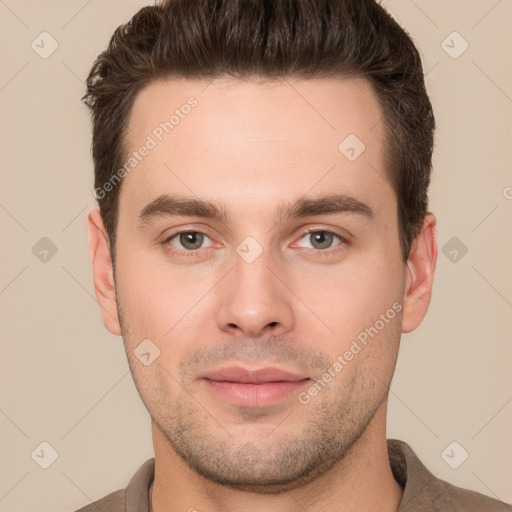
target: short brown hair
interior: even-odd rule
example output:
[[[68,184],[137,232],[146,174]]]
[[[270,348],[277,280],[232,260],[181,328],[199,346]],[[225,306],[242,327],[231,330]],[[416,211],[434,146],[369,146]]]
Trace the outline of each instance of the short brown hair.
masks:
[[[92,149],[95,171],[95,190],[107,182],[123,164],[125,152],[124,136],[129,114],[137,93],[152,81],[173,77],[213,79],[224,76],[243,78],[254,76],[265,78],[363,77],[371,83],[383,111],[386,143],[385,170],[397,197],[400,246],[404,263],[408,258],[412,242],[419,233],[428,207],[428,187],[430,182],[435,123],[432,107],[426,91],[420,56],[410,36],[376,0],[165,0],[139,10],[129,21],[115,30],[107,49],[98,56],[87,79],[87,94],[82,98],[91,111],[93,128]],[[112,256],[115,261],[115,240],[120,184],[97,201],[110,241]]]

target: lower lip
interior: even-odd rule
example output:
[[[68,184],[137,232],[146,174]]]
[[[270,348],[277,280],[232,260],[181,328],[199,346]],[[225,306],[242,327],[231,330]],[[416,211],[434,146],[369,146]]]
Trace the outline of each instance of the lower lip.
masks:
[[[220,396],[227,401],[235,405],[249,407],[262,407],[271,405],[292,395],[309,384],[311,379],[308,378],[297,381],[284,381],[268,382],[256,384],[252,383],[244,383],[220,381],[215,381],[207,379],[201,379],[210,391]]]

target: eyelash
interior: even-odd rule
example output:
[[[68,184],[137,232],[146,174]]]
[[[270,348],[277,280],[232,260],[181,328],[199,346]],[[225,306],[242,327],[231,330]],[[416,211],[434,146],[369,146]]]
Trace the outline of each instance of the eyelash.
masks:
[[[174,253],[188,257],[197,257],[200,249],[193,250],[177,249],[169,244],[172,239],[177,237],[182,234],[188,234],[190,233],[201,234],[208,237],[208,234],[203,231],[195,229],[196,230],[184,230],[174,233],[165,239],[162,243],[168,250]]]
[[[314,228],[310,228],[299,237],[300,240],[307,235],[313,233],[326,233],[331,234],[340,239],[340,243],[327,249],[315,249],[305,248],[316,252],[322,256],[329,256],[344,248],[350,244],[348,240],[340,234],[330,230]],[[170,241],[182,234],[186,234],[190,233],[201,234],[209,238],[208,234],[203,231],[197,229],[195,230],[183,230],[174,233],[161,242],[167,249],[174,253],[188,257],[197,257],[199,252],[203,249],[188,250],[182,249],[177,249],[169,244]],[[205,249],[212,248],[210,247]]]
[[[340,243],[329,248],[324,250],[318,249],[308,249],[315,252],[320,254],[322,256],[329,256],[336,252],[345,248],[349,245],[349,241],[345,237],[334,231],[324,229],[312,228],[308,228],[299,238],[299,240],[309,234],[314,233],[326,233],[331,234],[340,239]]]

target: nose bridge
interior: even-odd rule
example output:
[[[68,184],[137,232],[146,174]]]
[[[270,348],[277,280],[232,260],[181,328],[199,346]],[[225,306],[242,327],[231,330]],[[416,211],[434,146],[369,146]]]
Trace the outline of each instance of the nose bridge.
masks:
[[[270,329],[272,333],[276,335],[292,328],[293,320],[292,304],[289,299],[287,289],[276,276],[280,265],[269,248],[263,248],[253,237],[248,237],[237,246],[233,261],[233,268],[227,277],[227,281],[224,285],[218,319],[219,327],[226,330],[241,330],[247,335],[259,336],[265,329]]]

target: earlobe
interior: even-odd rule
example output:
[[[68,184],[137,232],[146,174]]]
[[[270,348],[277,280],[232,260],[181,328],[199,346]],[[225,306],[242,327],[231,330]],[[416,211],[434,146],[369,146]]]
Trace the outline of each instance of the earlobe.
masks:
[[[416,329],[426,315],[430,302],[432,290],[434,274],[437,258],[437,245],[435,232],[436,222],[435,216],[429,212],[425,217],[419,234],[412,244],[406,270],[406,282],[403,300],[403,305],[402,332],[407,333]]]
[[[115,284],[114,281],[111,254],[108,240],[108,236],[99,209],[95,209],[89,213],[88,219],[89,235],[89,250],[92,264],[94,285],[96,295],[101,311],[104,324],[107,330],[116,335],[121,335],[121,329],[117,310]]]

